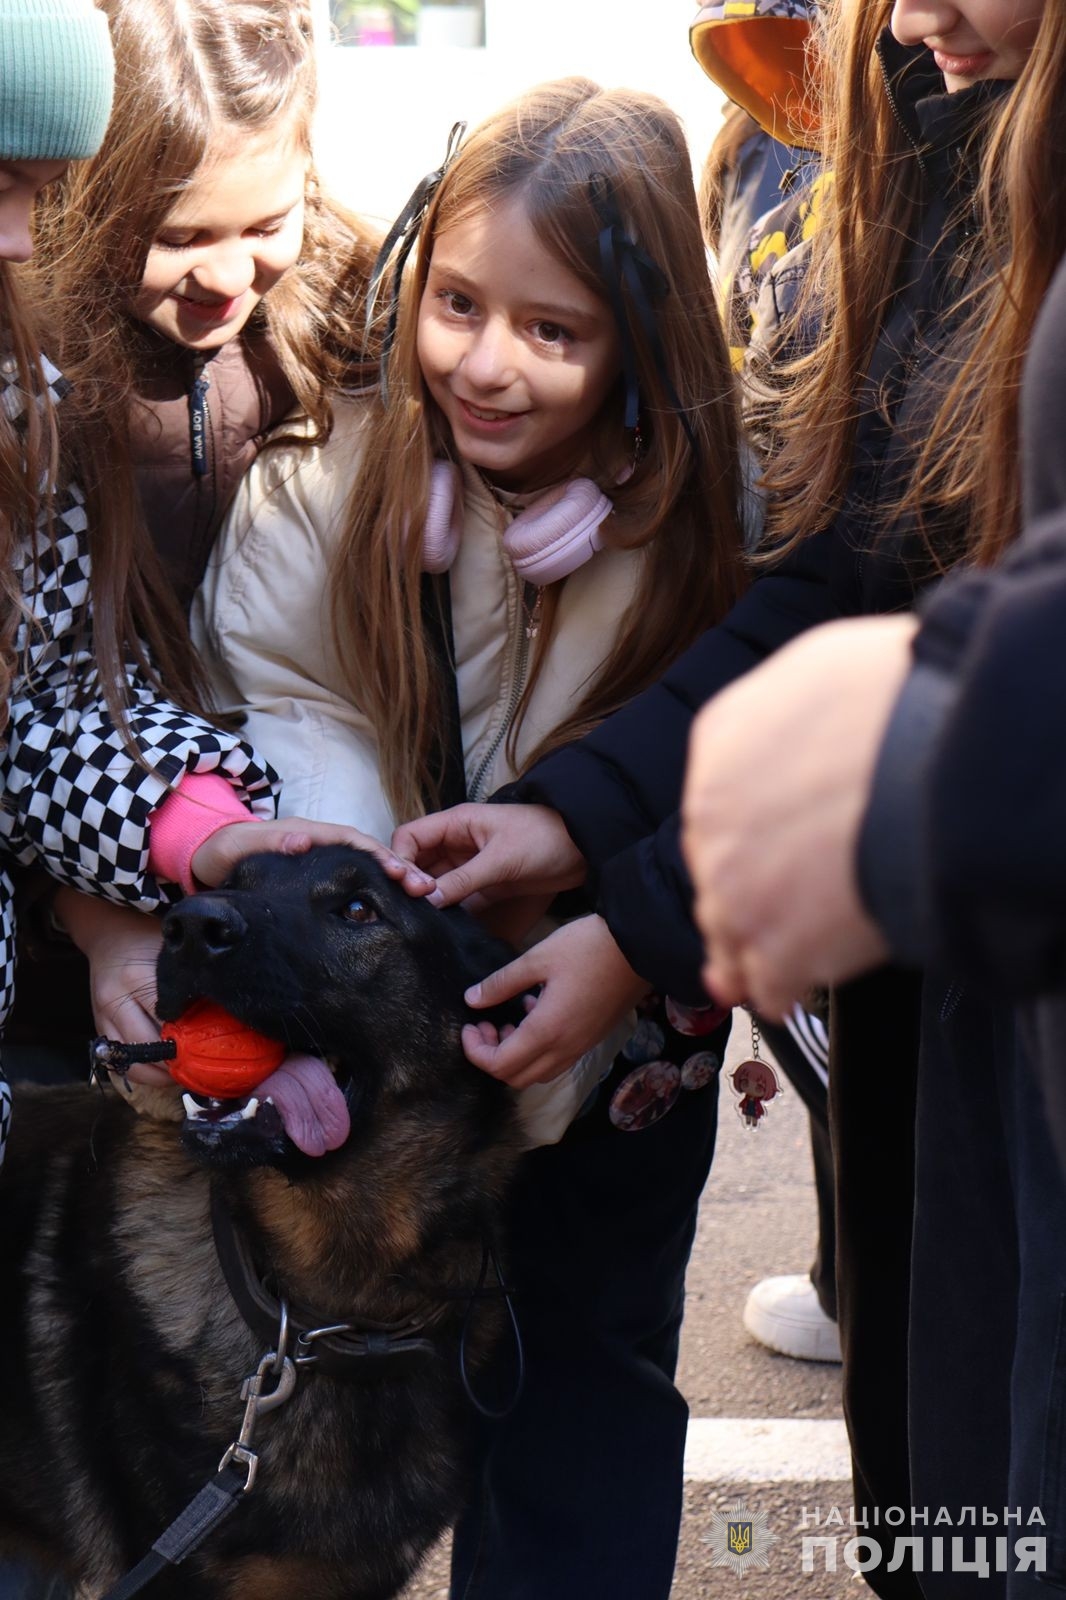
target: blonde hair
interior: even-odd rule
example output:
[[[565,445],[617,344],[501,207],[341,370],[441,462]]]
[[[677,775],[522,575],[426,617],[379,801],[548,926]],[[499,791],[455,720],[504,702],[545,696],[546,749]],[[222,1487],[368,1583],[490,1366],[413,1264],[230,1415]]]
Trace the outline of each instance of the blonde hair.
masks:
[[[936,388],[935,412],[896,513],[908,509],[918,516],[935,569],[943,571],[960,557],[985,565],[994,561],[1017,533],[1021,516],[1016,434],[1022,367],[1033,323],[1066,242],[1066,37],[1057,6],[1047,4],[1031,55],[1014,88],[988,110],[977,200],[979,218],[960,328]],[[765,478],[770,495],[768,529],[775,552],[826,525],[842,502],[850,470],[859,411],[858,396],[897,278],[918,202],[919,166],[890,105],[874,47],[891,14],[891,0],[869,0],[868,4],[828,8],[821,35],[826,167],[834,173],[823,226],[814,239],[804,310],[820,322],[820,344],[781,371],[782,400],[756,408],[756,419],[768,420],[777,447]],[[944,548],[930,529],[946,524],[966,527],[964,549]]]
[[[624,290],[637,355],[644,447],[631,478],[617,484],[626,449],[621,376],[604,406],[597,436],[580,469],[607,486],[616,509],[604,532],[613,544],[647,551],[636,595],[621,622],[617,642],[577,705],[529,759],[578,737],[657,678],[672,659],[728,608],[740,589],[738,432],[734,388],[700,232],[689,157],[678,118],[653,96],[573,78],[540,86],[486,121],[467,139],[433,197],[422,225],[415,262],[402,286],[397,341],[389,366],[390,404],[374,399],[373,446],[351,494],[334,566],[335,633],[354,698],[376,728],[384,786],[396,814],[409,815],[438,801],[441,774],[432,761],[444,690],[441,670],[425,636],[420,612],[421,544],[432,462],[456,455],[449,430],[423,383],[416,346],[417,316],[436,237],[477,211],[518,195],[540,242],[602,301],[608,298],[597,243],[605,221],[596,193],[610,192],[626,233],[669,277],[669,290],[656,313],[667,373],[699,449],[696,455]],[[547,588],[531,677],[514,726],[515,734],[550,641],[559,585]]]
[[[35,291],[48,312],[51,353],[75,386],[64,416],[63,439],[88,499],[92,542],[96,640],[109,700],[117,696],[119,652],[122,642],[152,679],[156,672],[138,637],[144,636],[170,694],[190,705],[203,702],[203,685],[178,607],[146,534],[134,477],[129,415],[138,377],[140,326],[127,309],[142,281],[149,247],[169,212],[206,160],[221,130],[236,129],[247,135],[288,128],[297,148],[309,151],[317,81],[309,9],[303,0],[99,0],[110,22],[116,60],[116,102],[105,142],[96,157],[72,170],[38,211]],[[309,171],[304,242],[300,257],[257,308],[252,325],[266,330],[295,397],[321,438],[332,426],[330,396],[340,386],[362,382],[361,350],[366,286],[375,242],[355,217],[324,199]]]

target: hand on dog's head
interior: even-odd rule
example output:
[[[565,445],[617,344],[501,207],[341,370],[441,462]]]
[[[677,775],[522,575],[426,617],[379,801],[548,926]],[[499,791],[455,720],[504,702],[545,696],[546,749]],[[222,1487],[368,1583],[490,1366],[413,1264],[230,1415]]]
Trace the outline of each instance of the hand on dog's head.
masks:
[[[409,1026],[423,1021],[439,1027],[442,1013],[463,1023],[473,1016],[462,999],[464,990],[513,958],[513,950],[460,908],[435,909],[424,899],[408,896],[367,852],[331,844],[297,855],[267,854],[245,857],[219,889],[189,897],[166,915],[158,973],[159,1016],[172,1021],[200,996],[214,999],[247,1022],[299,1049],[339,1049],[352,1026],[351,1001],[364,995],[366,1025],[401,1000],[409,1007]],[[524,1014],[518,1001],[477,1016],[518,1023]],[[316,1021],[302,1014],[312,992],[316,1001]]]

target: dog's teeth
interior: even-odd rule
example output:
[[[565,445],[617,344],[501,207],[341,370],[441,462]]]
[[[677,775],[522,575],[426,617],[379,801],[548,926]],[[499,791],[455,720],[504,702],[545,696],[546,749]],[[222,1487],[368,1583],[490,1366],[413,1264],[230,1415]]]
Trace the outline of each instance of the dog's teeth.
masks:
[[[187,1092],[183,1092],[182,1101],[186,1116],[190,1119],[198,1119],[201,1114],[202,1108],[193,1096],[193,1095]]]
[[[209,1109],[214,1110],[222,1109],[223,1101],[214,1097],[209,1100]]]
[[[240,1114],[242,1120],[247,1120],[253,1118],[258,1110],[259,1102],[258,1098],[253,1096],[245,1104]]]

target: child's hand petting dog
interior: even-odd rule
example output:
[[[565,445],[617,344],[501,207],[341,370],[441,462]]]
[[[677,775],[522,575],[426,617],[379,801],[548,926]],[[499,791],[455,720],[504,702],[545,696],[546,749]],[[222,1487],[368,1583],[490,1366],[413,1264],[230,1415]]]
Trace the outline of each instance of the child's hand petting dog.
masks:
[[[648,992],[650,985],[630,968],[602,918],[591,914],[564,925],[465,993],[466,1003],[473,1009],[488,1009],[512,998],[526,994],[527,1016],[516,1028],[508,1025],[500,1031],[487,1019],[462,1029],[463,1050],[473,1064],[517,1089],[554,1079],[607,1037],[629,1010]],[[536,998],[527,992],[542,985]]]
[[[543,805],[467,803],[402,824],[393,834],[392,849],[416,862],[437,879],[431,903],[443,906],[463,902],[470,911],[479,912],[488,904],[517,896],[552,895],[584,883],[588,868],[558,813]]]
[[[347,845],[373,854],[389,877],[401,883],[407,893],[416,897],[427,894],[435,888],[435,880],[412,862],[402,858],[381,842],[349,826],[294,817],[258,822],[249,815],[248,822],[233,822],[220,827],[201,844],[192,857],[191,867],[195,879],[206,887],[217,887],[246,855],[261,853],[303,854],[316,845]]]
[[[54,910],[58,922],[89,961],[91,996],[95,1024],[101,1035],[131,1043],[153,1043],[160,1035],[156,1014],[156,963],[162,940],[160,924],[155,917],[64,886],[55,893]],[[134,1081],[155,1085],[173,1082],[165,1068],[140,1065],[132,1067],[129,1074]]]

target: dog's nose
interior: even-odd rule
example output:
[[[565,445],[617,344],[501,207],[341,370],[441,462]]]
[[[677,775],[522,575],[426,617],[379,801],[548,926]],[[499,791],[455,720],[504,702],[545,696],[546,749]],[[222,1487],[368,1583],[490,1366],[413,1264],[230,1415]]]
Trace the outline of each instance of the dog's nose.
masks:
[[[230,952],[247,935],[247,925],[237,908],[221,896],[199,895],[168,911],[162,926],[164,944],[171,953],[192,960],[212,960]]]

